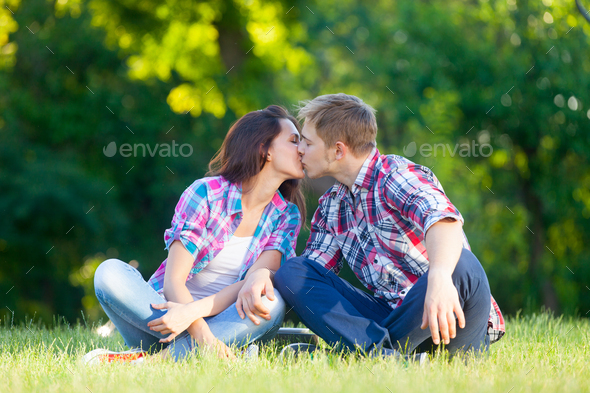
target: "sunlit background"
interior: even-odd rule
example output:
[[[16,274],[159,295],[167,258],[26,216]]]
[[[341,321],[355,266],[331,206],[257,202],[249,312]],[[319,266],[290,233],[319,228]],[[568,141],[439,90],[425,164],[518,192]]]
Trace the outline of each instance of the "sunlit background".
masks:
[[[136,266],[147,279],[167,256],[163,238],[182,190],[207,171],[207,165],[234,120],[248,112],[276,103],[288,107],[321,94],[343,92],[360,97],[377,109],[379,150],[385,154],[399,154],[432,168],[465,220],[464,228],[473,250],[486,269],[494,296],[505,314],[528,313],[545,308],[561,313],[588,317],[590,308],[590,26],[572,1],[460,0],[354,2],[343,0],[306,1],[72,0],[0,0],[0,317],[3,321],[30,318],[47,324],[62,316],[69,322],[107,320],[94,295],[92,279],[97,265],[111,256]],[[331,184],[329,180],[306,182],[309,222],[320,196]],[[461,154],[461,146],[490,145],[485,155]],[[126,156],[108,146],[142,145]],[[297,253],[302,251],[310,232],[300,232]],[[424,154],[423,144],[442,146],[433,154]],[[185,144],[184,156],[164,149]],[[348,269],[342,275],[356,281]]]

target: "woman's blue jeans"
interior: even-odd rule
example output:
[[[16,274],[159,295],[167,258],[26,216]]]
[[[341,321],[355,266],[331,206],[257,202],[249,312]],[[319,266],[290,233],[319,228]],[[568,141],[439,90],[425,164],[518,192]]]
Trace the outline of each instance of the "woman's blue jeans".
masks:
[[[177,360],[181,360],[196,348],[196,344],[194,340],[186,330],[180,334],[170,343],[160,343],[159,340],[168,336],[149,329],[147,323],[164,315],[168,310],[159,310],[152,308],[151,304],[158,304],[166,302],[143,278],[139,271],[128,264],[117,259],[109,259],[100,264],[94,275],[95,293],[106,314],[115,325],[129,348],[141,348],[149,352],[154,353],[164,348],[168,348],[169,353]],[[275,300],[271,301],[263,296],[262,301],[270,310],[271,317],[270,321],[259,317],[260,324],[256,325],[247,317],[241,319],[236,310],[235,303],[219,314],[214,316],[204,318],[214,336],[227,345],[244,346],[254,341],[268,341],[276,335],[283,321],[285,313],[285,303],[278,291],[275,289]]]

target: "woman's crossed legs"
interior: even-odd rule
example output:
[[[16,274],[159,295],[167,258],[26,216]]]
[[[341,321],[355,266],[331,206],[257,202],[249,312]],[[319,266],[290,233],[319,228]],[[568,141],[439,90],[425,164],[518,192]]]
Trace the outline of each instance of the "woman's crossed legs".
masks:
[[[143,278],[138,270],[128,264],[117,259],[108,259],[97,268],[94,279],[95,292],[98,299],[105,312],[120,332],[128,348],[141,348],[152,354],[164,349],[176,360],[183,359],[195,349],[195,341],[186,330],[169,343],[160,343],[159,340],[168,337],[156,331],[150,330],[147,323],[164,315],[166,311],[152,308],[151,304],[157,304],[167,302],[164,298],[153,289]],[[214,336],[226,345],[232,345],[243,346],[257,340],[265,341],[273,338],[276,334],[282,323],[285,313],[285,303],[279,293],[275,290],[276,299],[272,302],[263,296],[262,301],[271,311],[271,320],[260,319],[260,324],[256,325],[247,317],[242,320],[236,310],[235,303],[219,314],[211,317],[204,318]]]

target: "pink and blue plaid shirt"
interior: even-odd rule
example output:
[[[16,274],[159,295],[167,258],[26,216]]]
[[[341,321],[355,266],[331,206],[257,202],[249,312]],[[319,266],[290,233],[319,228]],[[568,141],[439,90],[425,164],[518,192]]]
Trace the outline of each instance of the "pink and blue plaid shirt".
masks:
[[[193,255],[194,263],[187,277],[187,281],[200,272],[221,250],[238,227],[243,217],[241,201],[242,191],[240,184],[231,183],[221,176],[198,179],[184,191],[176,206],[170,229],[165,230],[164,239],[167,251],[174,240],[180,240],[184,246]],[[250,267],[254,264],[262,252],[268,250],[277,250],[282,253],[281,264],[287,259],[295,256],[296,241],[301,227],[301,215],[297,206],[293,203],[285,200],[281,193],[277,190],[271,201],[265,208],[243,261],[243,265],[237,281],[242,280]],[[147,282],[162,296],[167,258]]]
[[[351,189],[339,181],[320,198],[318,207],[312,219],[310,236],[302,256],[315,261],[338,274],[345,259],[362,284],[376,296],[387,301],[393,309],[399,306],[418,278],[428,271],[429,262],[425,246],[424,235],[431,226],[441,219],[448,217],[464,222],[463,217],[447,197],[439,181],[429,168],[415,163],[396,155],[381,155],[376,146],[365,161]],[[499,340],[505,332],[504,320],[497,304],[492,296],[488,329],[491,343]],[[463,231],[463,246],[470,250],[470,246]]]

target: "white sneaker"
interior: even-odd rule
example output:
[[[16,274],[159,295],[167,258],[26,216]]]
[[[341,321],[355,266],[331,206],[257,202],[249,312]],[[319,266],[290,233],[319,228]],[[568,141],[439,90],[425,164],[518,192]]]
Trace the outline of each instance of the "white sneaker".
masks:
[[[246,349],[242,351],[242,355],[244,360],[247,361],[253,361],[258,359],[259,355],[259,346],[255,344],[250,344]]]
[[[383,348],[379,349],[381,350],[372,349],[369,353],[369,357],[394,358],[403,361],[406,365],[410,363],[417,363],[421,366],[425,365],[429,363],[429,357],[427,352],[416,353],[412,355],[406,354],[405,356],[398,351],[393,349]]]
[[[321,351],[326,352],[321,350],[315,345],[310,344],[306,343],[293,343],[284,347],[281,351],[278,357],[284,360],[290,358],[292,359],[297,357],[300,353],[308,353],[313,360],[314,354]]]
[[[139,348],[135,348],[128,351],[116,352],[100,348],[102,349],[96,349],[87,353],[82,359],[83,363],[89,365],[93,365],[103,363],[110,363],[115,362],[128,363],[138,365],[144,362],[146,353]]]

